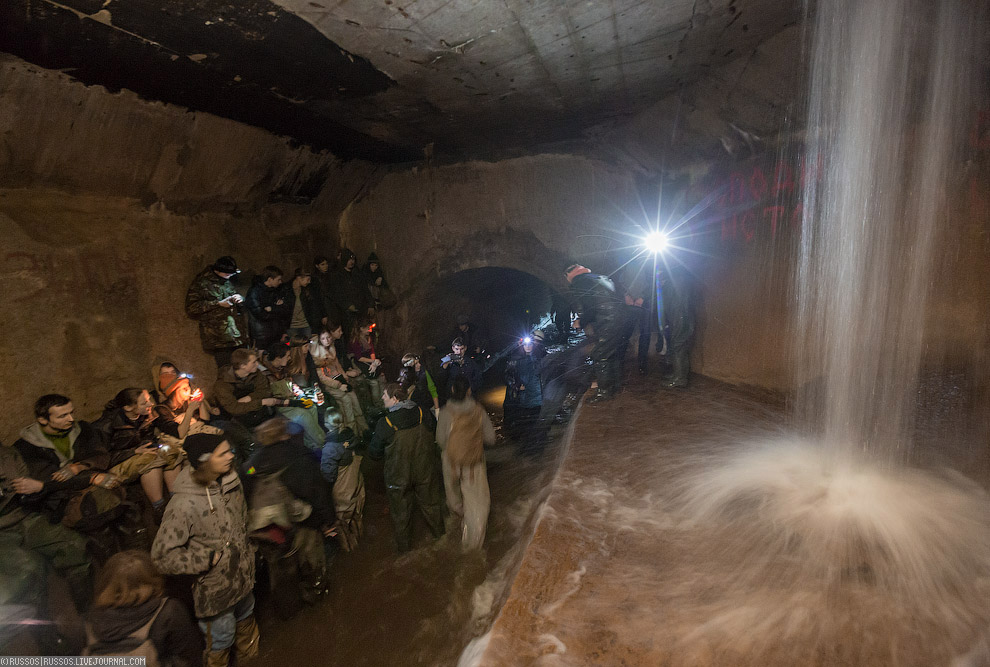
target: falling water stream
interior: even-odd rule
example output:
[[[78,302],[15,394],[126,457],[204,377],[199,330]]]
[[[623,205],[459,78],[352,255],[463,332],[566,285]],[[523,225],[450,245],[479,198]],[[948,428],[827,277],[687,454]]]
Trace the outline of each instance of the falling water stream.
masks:
[[[816,3],[811,42],[806,157],[816,174],[806,180],[799,266],[795,283],[799,379],[808,383],[796,409],[797,435],[765,437],[738,444],[713,465],[701,466],[678,485],[678,501],[690,525],[705,526],[720,549],[735,556],[719,603],[685,643],[728,646],[744,637],[749,664],[912,664],[985,664],[975,657],[990,620],[990,502],[985,491],[959,474],[907,467],[914,436],[919,377],[925,353],[927,304],[934,298],[933,271],[940,236],[952,228],[948,214],[950,170],[957,169],[982,51],[978,3],[965,0],[831,0]]]

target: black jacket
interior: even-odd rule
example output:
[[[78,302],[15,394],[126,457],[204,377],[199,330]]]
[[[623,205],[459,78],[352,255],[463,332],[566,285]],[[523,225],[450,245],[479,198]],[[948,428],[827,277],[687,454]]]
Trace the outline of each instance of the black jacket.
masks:
[[[596,274],[588,273],[576,276],[571,284],[571,296],[579,306],[579,315],[581,327],[597,324],[599,328],[607,328],[617,324],[623,320],[625,312],[625,290],[618,286],[608,277]]]
[[[155,441],[157,430],[177,438],[179,437],[178,423],[164,416],[154,409],[148,418],[137,421],[131,421],[122,408],[108,404],[99,420],[94,423],[101,433],[110,456],[110,468],[134,456],[134,450],[146,443]]]
[[[13,445],[26,465],[29,477],[43,483],[44,487],[39,493],[23,496],[22,502],[26,508],[47,514],[52,521],[61,521],[65,506],[71,496],[89,486],[91,476],[96,472],[107,470],[110,466],[110,458],[100,432],[92,425],[84,421],[77,421],[70,432],[70,440],[72,444],[72,457],[64,461],[53,445],[42,433],[39,424],[35,423],[22,430],[19,438]],[[54,481],[50,476],[67,463],[80,463],[88,468],[65,482]]]
[[[330,486],[320,473],[319,464],[309,449],[300,443],[291,439],[266,446],[259,447],[243,466],[242,479],[246,488],[247,499],[251,498],[254,480],[259,475],[271,474],[284,469],[280,479],[287,489],[295,498],[307,502],[312,508],[312,514],[302,524],[317,529],[334,524],[335,518]]]
[[[371,294],[368,288],[366,273],[354,267],[350,272],[342,268],[333,275],[333,302],[341,312],[349,311],[353,313],[364,314],[372,304]]]
[[[467,378],[471,389],[472,395],[477,396],[481,390],[482,378],[482,374],[481,369],[477,362],[469,356],[464,356],[462,363],[451,362],[444,371],[443,384],[448,390],[456,376],[463,375]],[[441,402],[444,403],[449,396],[441,395]]]
[[[155,646],[160,662],[176,667],[195,667],[202,664],[203,641],[201,633],[183,605],[174,599],[167,599],[159,614],[150,628],[148,637]],[[151,619],[162,602],[162,598],[151,598],[141,605],[128,607],[93,609],[88,616],[88,623],[97,641],[106,644],[113,644],[128,637]]]
[[[259,275],[254,278],[253,283],[248,292],[245,303],[248,310],[251,337],[257,345],[265,347],[280,339],[287,329],[291,320],[294,302],[294,295],[291,289],[291,285],[284,285],[274,288],[265,285],[263,277]],[[276,305],[280,298],[284,302],[280,305]]]
[[[338,324],[342,324],[342,315],[338,306],[334,303],[333,272],[322,273],[319,269],[314,268],[312,275],[312,281],[309,287],[314,297],[319,303],[323,316],[327,317],[331,322]]]

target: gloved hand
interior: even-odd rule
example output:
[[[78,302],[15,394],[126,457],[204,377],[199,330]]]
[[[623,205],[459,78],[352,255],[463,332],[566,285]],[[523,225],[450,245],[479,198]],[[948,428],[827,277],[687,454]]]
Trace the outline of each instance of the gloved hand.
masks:
[[[296,398],[289,400],[289,406],[293,407],[312,408],[314,404],[313,400],[306,398]]]

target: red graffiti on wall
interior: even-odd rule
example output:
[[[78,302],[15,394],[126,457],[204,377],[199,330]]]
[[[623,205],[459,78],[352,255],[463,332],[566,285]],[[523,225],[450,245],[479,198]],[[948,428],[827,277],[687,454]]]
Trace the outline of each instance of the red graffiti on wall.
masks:
[[[792,159],[781,159],[771,164],[758,163],[739,168],[718,179],[705,190],[714,194],[710,212],[705,217],[710,225],[719,227],[721,242],[741,241],[749,243],[766,234],[772,240],[786,230],[800,225],[803,211],[800,194],[811,178],[821,180],[821,166],[809,165],[805,156],[799,155]]]

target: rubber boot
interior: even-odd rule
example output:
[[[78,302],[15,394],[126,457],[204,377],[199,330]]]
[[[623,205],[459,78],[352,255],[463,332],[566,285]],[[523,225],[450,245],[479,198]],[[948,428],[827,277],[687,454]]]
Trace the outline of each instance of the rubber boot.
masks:
[[[670,379],[665,382],[664,386],[672,388],[686,388],[688,385],[688,379],[690,372],[689,354],[687,350],[678,350],[672,356],[672,373]]]
[[[230,648],[218,651],[209,651],[205,653],[205,658],[204,663],[206,667],[228,667],[230,660]]]
[[[259,650],[260,630],[253,614],[246,619],[237,622],[236,627],[235,642],[236,656],[238,665],[243,665],[244,662],[255,658],[259,655]]]

